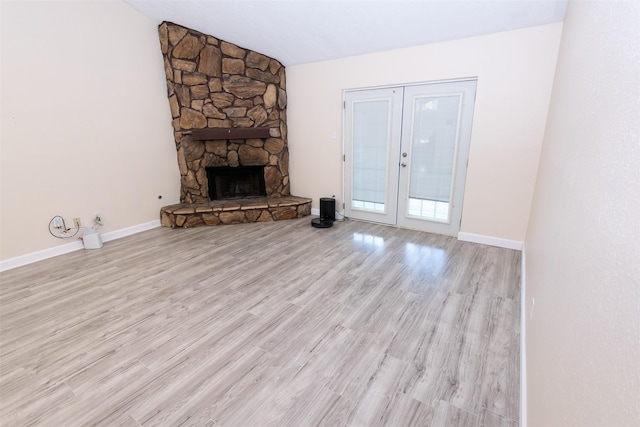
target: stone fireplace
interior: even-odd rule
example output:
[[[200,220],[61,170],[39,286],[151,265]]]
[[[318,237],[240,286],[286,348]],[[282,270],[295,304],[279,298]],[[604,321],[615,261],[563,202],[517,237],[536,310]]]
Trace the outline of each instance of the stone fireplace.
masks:
[[[158,28],[167,82],[168,96],[181,179],[180,204],[163,207],[161,211],[162,226],[185,227],[287,219],[310,215],[311,199],[290,196],[286,115],[286,92],[285,69],[278,61],[261,54],[172,23],[164,22]],[[259,192],[242,190],[251,183],[258,188]],[[241,182],[228,183],[235,174]]]

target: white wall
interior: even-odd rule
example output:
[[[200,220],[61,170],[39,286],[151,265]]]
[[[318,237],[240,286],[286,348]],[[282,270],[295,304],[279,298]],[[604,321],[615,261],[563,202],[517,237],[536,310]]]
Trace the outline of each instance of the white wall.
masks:
[[[640,17],[640,2],[570,2],[567,12],[529,227],[526,240],[527,340],[528,426],[640,426]],[[535,308],[531,311],[531,300],[535,298]]]
[[[288,118],[291,185],[293,194],[313,198],[314,207],[318,208],[318,198],[337,194],[339,206],[342,202],[342,102],[343,90],[358,88],[470,77],[478,77],[477,94],[461,230],[465,232],[520,241],[524,240],[534,186],[540,148],[546,119],[562,25],[559,23],[477,37],[342,59],[287,67]]]
[[[90,224],[93,213],[101,213],[105,222],[102,232],[118,230],[159,219],[159,208],[179,200],[179,177],[162,61],[156,26],[122,1],[99,2],[31,1],[8,2],[2,1],[2,55],[1,78],[2,86],[0,259],[4,260],[68,243],[52,237],[46,229],[53,215],[62,215],[70,223],[73,217],[80,217],[84,224]]]

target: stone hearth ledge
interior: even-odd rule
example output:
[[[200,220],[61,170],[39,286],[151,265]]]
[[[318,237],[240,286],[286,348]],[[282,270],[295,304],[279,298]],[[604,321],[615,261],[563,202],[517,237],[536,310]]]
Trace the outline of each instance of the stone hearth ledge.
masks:
[[[273,197],[267,197],[227,200],[219,200],[206,203],[182,203],[162,207],[160,213],[162,226],[173,228],[179,227],[186,228],[201,226],[206,226],[286,220],[311,215],[311,199],[294,196]]]

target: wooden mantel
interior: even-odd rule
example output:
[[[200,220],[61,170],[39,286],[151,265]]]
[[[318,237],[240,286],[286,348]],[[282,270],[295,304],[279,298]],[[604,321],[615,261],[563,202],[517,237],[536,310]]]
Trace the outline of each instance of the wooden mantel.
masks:
[[[227,139],[238,139],[261,138],[267,138],[270,136],[269,127],[253,127],[251,128],[217,128],[195,129],[191,132],[192,138],[194,140],[204,140]]]

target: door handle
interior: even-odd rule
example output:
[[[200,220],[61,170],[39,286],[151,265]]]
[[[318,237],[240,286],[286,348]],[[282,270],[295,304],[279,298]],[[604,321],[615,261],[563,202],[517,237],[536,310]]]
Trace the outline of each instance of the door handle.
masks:
[[[405,163],[401,163],[402,168],[403,167],[406,167],[408,165]]]

